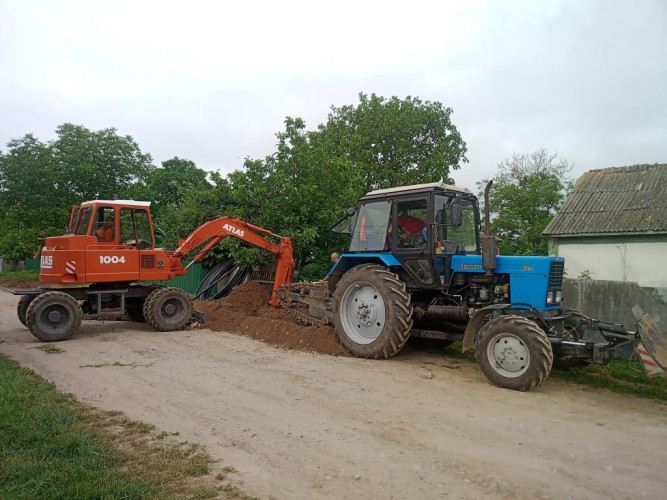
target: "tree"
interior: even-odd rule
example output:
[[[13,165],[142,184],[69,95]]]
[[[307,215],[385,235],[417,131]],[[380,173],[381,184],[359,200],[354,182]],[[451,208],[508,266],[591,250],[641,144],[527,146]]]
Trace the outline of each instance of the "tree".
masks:
[[[556,154],[551,154],[543,148],[529,154],[514,153],[511,158],[504,159],[498,166],[498,171],[493,179],[494,183],[490,193],[490,209],[492,213],[492,231],[499,239],[500,253],[516,255],[546,255],[548,251],[548,241],[541,236],[542,231],[559,209],[572,185],[572,181],[567,176],[573,166],[566,160],[562,159]],[[477,184],[480,191],[486,185],[488,179]]]
[[[56,190],[67,195],[69,203],[95,199],[116,199],[126,196],[133,185],[138,182],[144,182],[147,176],[154,168],[150,154],[142,153],[138,145],[131,136],[119,136],[115,128],[109,128],[96,131],[92,131],[82,126],[66,123],[56,128],[57,139],[49,144],[52,155],[52,168],[57,179]]]
[[[151,170],[146,177],[145,183],[135,183],[131,188],[131,198],[152,201],[151,209],[154,219],[160,220],[167,207],[179,207],[190,190],[209,190],[212,186],[207,179],[208,174],[205,170],[199,169],[193,161],[176,157],[162,162],[162,167]]]
[[[347,243],[347,238],[331,233],[328,229],[349,207],[354,206],[361,195],[374,188],[447,180],[451,169],[456,169],[465,161],[465,144],[450,119],[452,111],[439,103],[424,102],[412,97],[384,99],[373,94],[369,97],[362,93],[356,106],[332,107],[327,122],[310,132],[301,118],[286,117],[284,130],[277,134],[277,151],[263,159],[246,159],[244,169],[231,173],[223,183],[217,182],[214,190],[221,193],[209,197],[224,200],[225,206],[213,207],[220,213],[240,216],[253,223],[292,238],[297,266],[302,272],[301,278],[321,277],[330,265],[329,257],[332,251],[341,251]],[[179,227],[185,237],[187,222],[192,230],[200,214],[214,209],[210,205],[197,207],[192,201],[198,197],[192,192],[184,204],[190,215],[186,224]],[[229,248],[235,257],[245,258],[236,248]]]
[[[137,182],[142,182],[153,168],[150,155],[142,153],[135,141],[129,136],[118,136],[115,129],[105,129],[95,132],[78,125],[64,124],[56,129],[57,139],[48,143],[43,143],[30,134],[7,143],[7,153],[0,153],[0,256],[10,260],[20,260],[32,255],[38,247],[38,238],[62,233],[68,220],[72,205],[92,199],[112,199],[126,197],[130,187]]]
[[[404,99],[393,97],[386,99],[371,93],[370,97],[360,92],[358,106],[332,107],[326,124],[320,126],[319,131],[326,138],[332,154],[348,160],[357,172],[363,183],[361,191],[427,182],[449,181],[450,169],[459,169],[462,163],[468,163],[465,155],[467,148],[458,131],[451,121],[452,109],[438,102],[423,101],[409,96]]]

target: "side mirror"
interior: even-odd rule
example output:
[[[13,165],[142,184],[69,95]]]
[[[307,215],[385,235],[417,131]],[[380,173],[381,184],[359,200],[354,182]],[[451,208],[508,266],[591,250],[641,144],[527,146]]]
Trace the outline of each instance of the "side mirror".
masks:
[[[450,218],[449,225],[456,226],[460,226],[462,223],[462,207],[459,199],[457,198],[450,208]]]
[[[348,208],[346,212],[349,217],[353,216],[356,212],[356,209],[354,208]]]

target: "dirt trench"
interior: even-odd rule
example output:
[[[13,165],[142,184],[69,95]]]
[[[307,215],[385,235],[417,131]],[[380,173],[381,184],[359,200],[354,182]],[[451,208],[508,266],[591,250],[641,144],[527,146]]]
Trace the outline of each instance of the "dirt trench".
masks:
[[[199,327],[219,331],[226,331],[240,334],[286,349],[320,353],[335,356],[351,356],[339,343],[333,328],[329,326],[318,327],[301,325],[294,316],[289,315],[286,311],[272,308],[269,304],[270,292],[257,282],[249,281],[234,288],[228,296],[218,300],[196,301],[195,308],[208,314],[207,322]]]

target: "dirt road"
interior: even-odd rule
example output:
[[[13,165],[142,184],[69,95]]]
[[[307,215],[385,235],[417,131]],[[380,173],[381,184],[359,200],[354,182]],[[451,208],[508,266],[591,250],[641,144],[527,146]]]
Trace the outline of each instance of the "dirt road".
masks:
[[[16,297],[0,291],[0,351],[55,383],[59,389],[97,407],[124,411],[130,418],[149,422],[164,430],[205,445],[212,455],[239,470],[246,492],[264,498],[411,498],[602,498],[665,498],[667,451],[667,410],[664,404],[548,380],[538,392],[518,393],[490,387],[476,366],[413,350],[388,361],[370,361],[277,349],[244,336],[204,330],[158,334],[142,324],[85,321],[79,334],[59,345],[65,352],[51,355],[33,348],[39,345],[15,317]]]

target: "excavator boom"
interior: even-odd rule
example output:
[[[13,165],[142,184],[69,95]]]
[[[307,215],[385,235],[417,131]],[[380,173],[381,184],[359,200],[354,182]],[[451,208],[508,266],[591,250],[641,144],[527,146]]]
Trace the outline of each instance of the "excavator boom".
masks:
[[[221,217],[207,222],[198,227],[184,240],[179,240],[179,246],[172,255],[180,264],[181,260],[203,244],[205,246],[194,256],[193,261],[199,261],[215,246],[224,238],[233,237],[274,254],[277,258],[277,269],[270,303],[273,307],[277,307],[279,303],[276,292],[280,286],[290,283],[294,266],[293,249],[290,238],[277,235],[263,228],[248,223],[238,218]],[[274,243],[268,240],[269,237],[279,239],[279,243]]]

